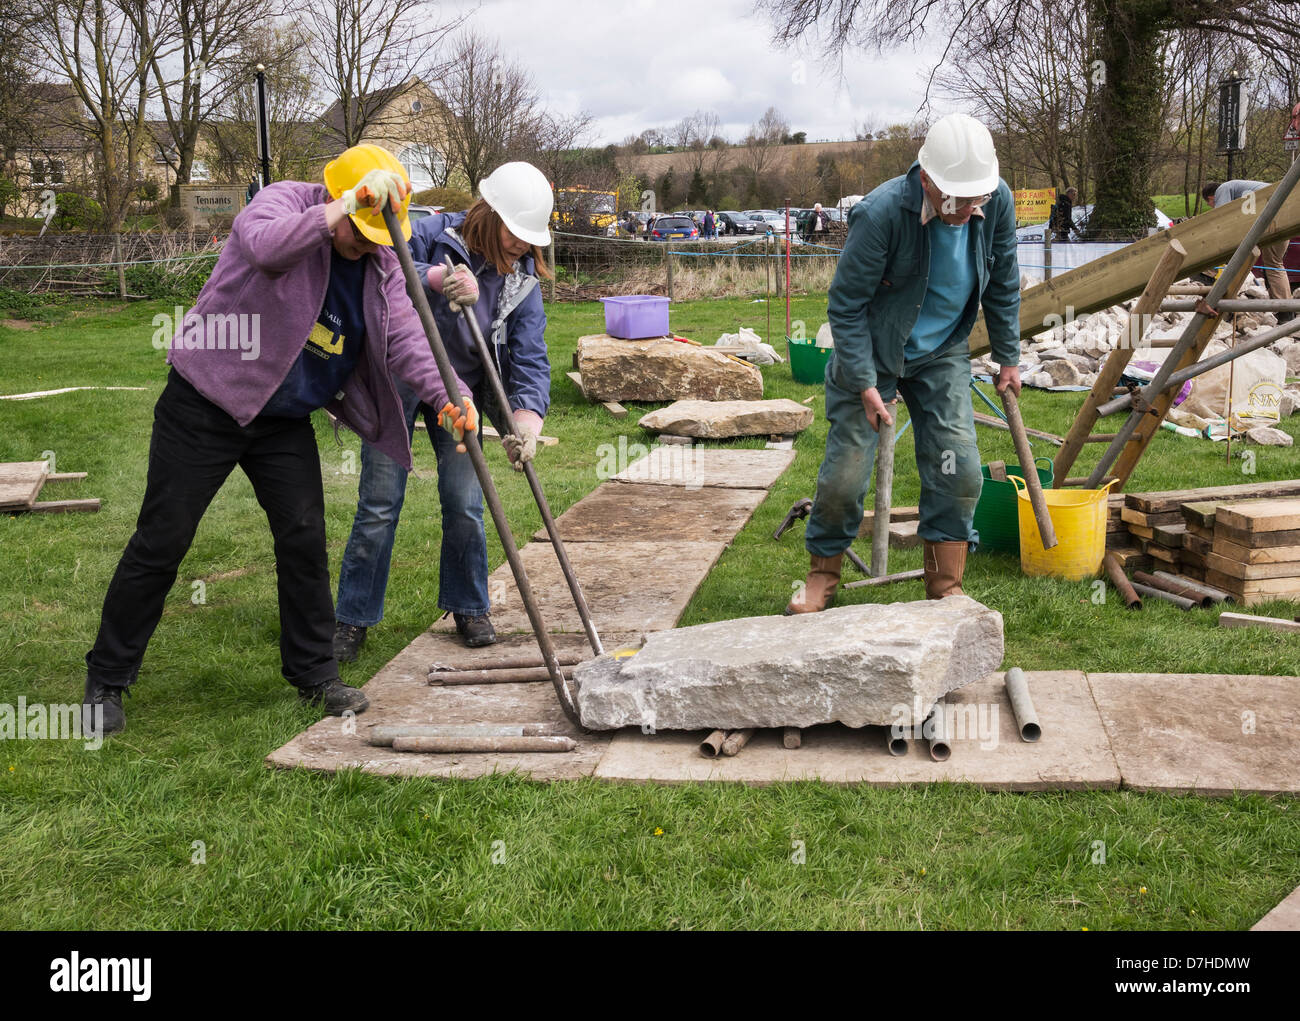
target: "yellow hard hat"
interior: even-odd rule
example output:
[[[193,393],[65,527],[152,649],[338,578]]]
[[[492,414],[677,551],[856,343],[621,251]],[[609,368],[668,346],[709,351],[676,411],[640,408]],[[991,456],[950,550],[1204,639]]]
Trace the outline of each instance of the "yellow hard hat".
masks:
[[[332,199],[337,199],[347,190],[355,187],[368,172],[379,169],[398,173],[409,184],[409,176],[400,161],[384,147],[368,143],[362,143],[348,149],[326,165],[323,173],[325,185]],[[375,243],[391,247],[393,241],[385,224],[382,210],[364,207],[350,217],[363,236]],[[408,240],[412,236],[408,212],[410,197],[409,191],[400,206],[399,216],[403,237]]]

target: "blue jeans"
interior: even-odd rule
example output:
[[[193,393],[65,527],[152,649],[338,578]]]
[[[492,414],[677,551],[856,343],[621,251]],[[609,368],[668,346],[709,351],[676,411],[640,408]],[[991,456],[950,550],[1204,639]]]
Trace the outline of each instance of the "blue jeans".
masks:
[[[382,619],[395,533],[404,500],[408,472],[397,462],[363,442],[357,511],[340,570],[336,620],[356,626],[371,627]],[[469,455],[456,453],[454,439],[437,425],[434,411],[425,410],[425,420],[436,457],[442,520],[438,605],[443,610],[475,617],[489,612],[487,548],[483,517],[483,496]],[[418,397],[399,383],[408,428],[413,434],[415,418],[421,406]],[[472,395],[482,421],[484,404],[480,392]]]
[[[876,386],[884,402],[901,395],[911,416],[920,486],[918,536],[929,541],[967,541],[973,550],[979,536],[972,523],[983,482],[969,390],[970,362],[965,339],[933,354],[904,364],[902,377],[879,375]],[[830,425],[824,459],[819,471],[815,499],[805,533],[805,548],[815,556],[832,556],[842,553],[856,539],[863,516],[863,504],[874,468],[877,435],[867,421],[859,393],[843,389],[832,381],[828,367],[826,382],[826,415]]]

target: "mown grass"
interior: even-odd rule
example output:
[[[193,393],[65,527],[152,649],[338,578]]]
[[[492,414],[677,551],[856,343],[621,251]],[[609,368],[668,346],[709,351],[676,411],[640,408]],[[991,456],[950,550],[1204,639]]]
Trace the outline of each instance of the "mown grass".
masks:
[[[261,759],[312,721],[279,677],[274,569],[269,533],[246,480],[237,472],[214,502],[186,559],[127,709],[128,729],[94,753],[68,742],[4,741],[0,751],[0,927],[61,927],[453,927],[1244,928],[1300,882],[1300,829],[1291,799],[1171,797],[1128,793],[993,794],[955,784],[916,789],[609,785],[594,781],[538,785],[508,775],[463,782],[268,771]],[[77,702],[104,592],[139,509],[154,404],[164,376],[163,355],[151,346],[153,305],[95,306],[31,330],[0,329],[0,394],[74,385],[148,386],[145,392],[90,391],[0,405],[0,461],[32,460],[53,449],[59,471],[89,471],[87,481],[49,488],[47,496],[99,495],[105,503],[99,515],[0,517],[0,701]],[[1011,557],[973,556],[967,590],[1005,614],[1008,662],[1029,668],[1296,673],[1296,656],[1277,635],[1215,629],[1215,613],[1150,606],[1139,615],[1092,602],[1088,585],[1024,579]],[[770,535],[795,498],[812,494],[825,433],[820,388],[794,384],[785,366],[765,369],[768,396],[815,397],[817,423],[796,442],[797,459],[694,597],[683,623],[778,611],[805,570],[800,526],[775,543]],[[649,441],[635,424],[641,405],[622,423],[583,401],[565,375],[578,335],[602,329],[599,304],[552,307],[553,408],[545,429],[562,443],[539,454],[539,468],[556,514],[595,487],[601,445]],[[439,531],[432,451],[417,434],[415,471],[397,540],[386,618],[344,678],[360,684],[410,641],[435,615]],[[1217,445],[1159,435],[1129,490],[1248,481]],[[355,503],[357,440],[319,424],[332,567],[337,571]],[[767,337],[766,306],[739,299],[674,305],[673,330],[703,340],[747,324]],[[493,448],[489,455],[515,534],[526,535],[540,523],[525,486]],[[1064,433],[1083,395],[1026,393],[1021,404],[1031,426]],[[1294,450],[1257,449],[1255,479],[1295,477],[1300,461]],[[909,429],[900,446],[896,504],[916,502]],[[824,316],[824,295],[794,299],[791,313],[814,332]],[[1009,436],[980,429],[984,458],[1012,458]],[[848,599],[917,598],[916,585]],[[893,553],[893,567],[919,566],[917,553]],[[775,338],[784,331],[784,307],[772,308]],[[204,581],[206,603],[193,603],[194,581]],[[1094,863],[1096,840],[1106,843],[1106,864]],[[793,863],[799,840],[807,863]]]

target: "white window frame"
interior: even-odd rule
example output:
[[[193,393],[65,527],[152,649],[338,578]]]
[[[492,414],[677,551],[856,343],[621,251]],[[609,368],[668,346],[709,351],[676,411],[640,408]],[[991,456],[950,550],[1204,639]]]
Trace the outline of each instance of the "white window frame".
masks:
[[[437,186],[434,176],[428,169],[428,155],[432,153],[440,169],[439,176],[446,171],[446,157],[433,145],[421,143],[414,143],[404,147],[398,157],[410,177],[413,191],[420,191]]]

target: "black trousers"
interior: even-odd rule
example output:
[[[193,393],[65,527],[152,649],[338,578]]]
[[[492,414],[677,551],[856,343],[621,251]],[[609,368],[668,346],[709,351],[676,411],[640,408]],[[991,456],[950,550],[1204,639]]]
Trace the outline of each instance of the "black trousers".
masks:
[[[245,472],[268,519],[274,540],[281,630],[282,676],[297,687],[311,687],[338,677],[332,646],[334,612],[327,561],[323,490],[318,449],[310,418],[257,417],[245,428],[203,396],[173,370],[155,408],[146,491],[134,532],[120,561],[106,595],[97,639],[86,657],[89,680],[124,687],[135,681],[147,646],[162,615],[165,599],[207,507],[237,464]]]

